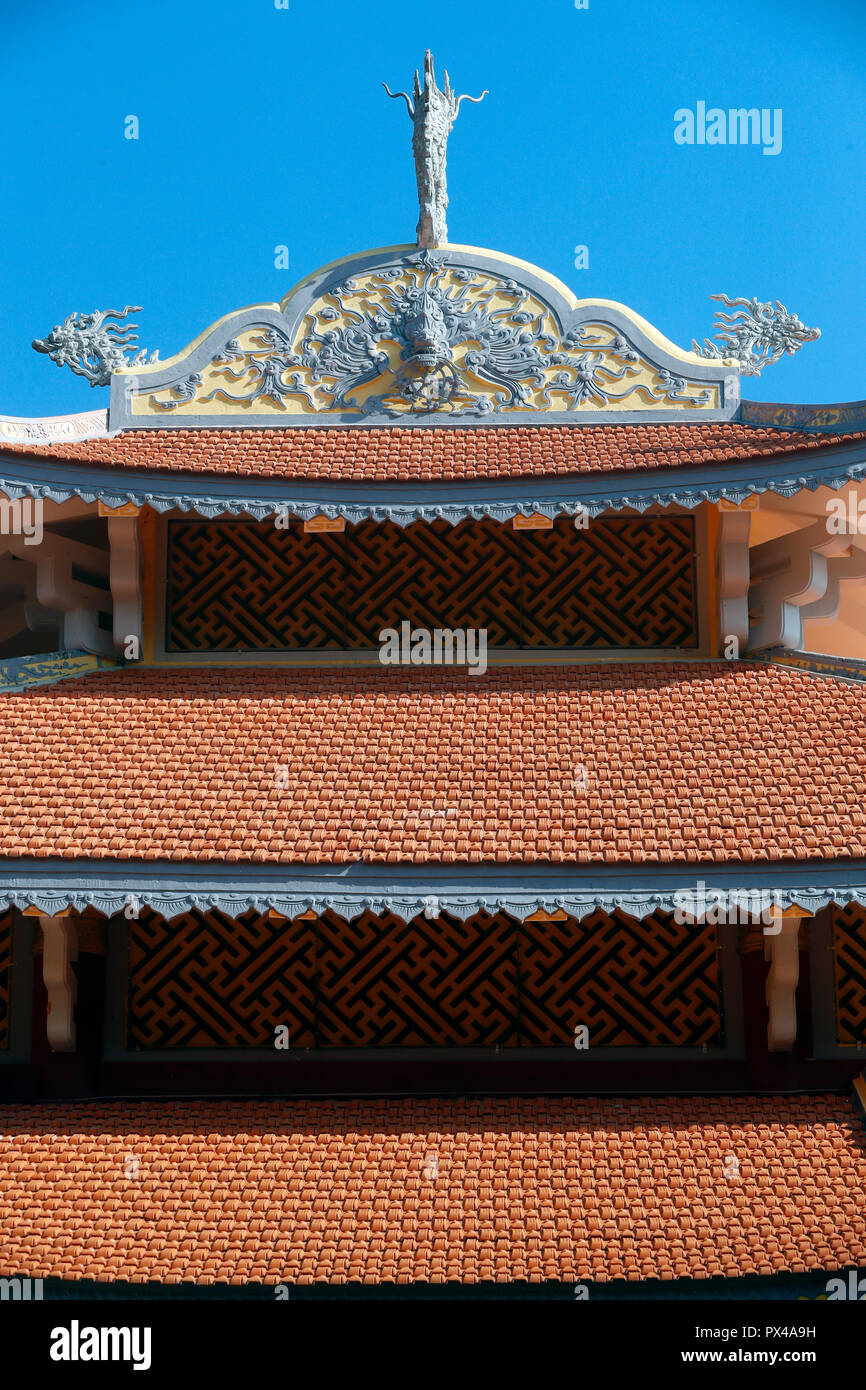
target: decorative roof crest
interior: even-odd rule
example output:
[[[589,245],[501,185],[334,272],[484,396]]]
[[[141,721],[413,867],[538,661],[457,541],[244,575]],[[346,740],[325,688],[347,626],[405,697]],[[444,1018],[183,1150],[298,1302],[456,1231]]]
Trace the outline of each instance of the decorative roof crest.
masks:
[[[423,89],[420,83],[418,70],[415,71],[413,95],[414,102],[405,91],[391,92],[386,83],[382,84],[390,98],[404,98],[413,126],[413,147],[420,212],[417,228],[417,246],[428,248],[447,242],[446,214],[448,203],[446,179],[446,155],[447,141],[464,99],[477,104],[489,93],[485,89],[479,97],[453,94],[447,69],[444,75],[444,88],[440,90],[436,82],[432,51],[425,52]]]
[[[619,423],[686,414],[703,418],[731,418],[739,399],[736,369],[727,363],[706,361],[680,349],[623,306],[607,301],[578,301],[566,287],[538,268],[483,249],[449,245],[438,249],[393,247],[342,260],[313,274],[279,304],[253,305],[221,320],[183,352],[162,363],[114,373],[110,411],[112,429],[191,424],[203,427],[321,424],[485,422],[598,423],[615,414]]]

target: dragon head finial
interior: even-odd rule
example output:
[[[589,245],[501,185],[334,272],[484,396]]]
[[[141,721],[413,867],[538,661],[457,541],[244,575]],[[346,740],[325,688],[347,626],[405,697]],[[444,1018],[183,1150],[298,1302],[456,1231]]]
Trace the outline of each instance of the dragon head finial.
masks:
[[[737,311],[731,315],[716,310],[715,319],[717,343],[705,337],[703,346],[693,339],[692,350],[705,358],[734,360],[744,375],[759,375],[766,366],[772,365],[786,355],[792,355],[808,342],[817,340],[821,335],[820,329],[806,327],[796,314],[790,313],[780,301],[761,302],[757,299],[733,298],[720,294],[710,297]]]
[[[108,386],[113,371],[158,361],[156,350],[148,356],[146,350],[139,350],[132,358],[125,355],[137,342],[137,324],[120,324],[127,315],[140,312],[140,307],[127,306],[121,311],[97,311],[87,314],[73,311],[61,324],[55,325],[44,339],[35,339],[31,346],[38,352],[46,354],[59,366],[68,366],[75,374],[84,376],[92,386]]]

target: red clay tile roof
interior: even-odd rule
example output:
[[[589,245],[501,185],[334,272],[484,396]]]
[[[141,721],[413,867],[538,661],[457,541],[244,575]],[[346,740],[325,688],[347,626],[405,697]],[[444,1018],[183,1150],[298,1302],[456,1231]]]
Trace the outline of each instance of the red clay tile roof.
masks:
[[[467,479],[526,478],[643,470],[767,458],[807,450],[831,450],[838,445],[866,438],[864,433],[831,437],[724,422],[718,424],[467,428],[380,428],[235,430],[187,429],[128,431],[109,439],[50,445],[1,445],[0,454],[84,462],[118,468],[253,478],[366,481],[455,481]]]
[[[850,1102],[836,1095],[802,1097],[321,1101],[176,1101],[31,1105],[0,1109],[0,1275],[79,1279],[214,1283],[562,1281],[729,1276],[838,1269],[866,1264],[866,1153],[863,1131]]]
[[[673,663],[492,668],[482,677],[440,668],[305,669],[125,669],[0,696],[0,841],[3,855],[304,862],[677,862],[866,857],[866,687],[766,664]],[[278,785],[277,767],[288,768],[285,790]]]

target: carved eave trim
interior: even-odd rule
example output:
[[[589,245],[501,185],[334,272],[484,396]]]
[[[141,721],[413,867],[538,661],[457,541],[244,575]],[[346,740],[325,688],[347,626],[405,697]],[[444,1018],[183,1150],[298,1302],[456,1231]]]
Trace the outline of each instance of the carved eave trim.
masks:
[[[398,277],[413,268],[421,275],[419,252],[415,247],[384,248],[334,262],[302,281],[281,304],[257,304],[224,317],[180,353],[165,361],[111,374],[110,429],[331,427],[375,425],[427,428],[463,428],[547,424],[631,423],[693,420],[707,422],[733,418],[739,405],[739,372],[732,364],[713,362],[677,347],[637,314],[610,300],[577,300],[563,284],[539,268],[493,251],[447,244],[433,253],[448,273],[474,272],[505,284],[514,284],[546,309],[561,347],[571,334],[598,324],[620,335],[652,371],[659,370],[718,401],[715,405],[675,398],[662,388],[658,403],[645,403],[645,396],[633,385],[634,409],[580,404],[572,408],[491,407],[499,380],[507,395],[508,384],[497,377],[486,378],[486,410],[462,409],[456,414],[440,408],[396,415],[379,406],[363,414],[358,409],[324,408],[321,402],[301,405],[312,387],[308,374],[299,390],[290,392],[298,412],[273,407],[258,411],[255,403],[225,412],[212,407],[205,412],[185,408],[200,399],[201,374],[213,370],[217,359],[230,368],[245,356],[231,355],[238,338],[256,329],[271,330],[296,347],[306,333],[322,299],[364,276]],[[388,283],[379,283],[365,295],[366,308],[380,308],[387,319]],[[590,354],[597,348],[583,343],[568,349],[571,356]],[[482,343],[470,332],[464,332],[460,342]],[[238,387],[226,381],[232,399],[239,400]],[[531,381],[531,371],[508,379]],[[548,387],[556,397],[563,393],[548,380]]]
[[[468,869],[434,864],[421,869],[411,865],[278,866],[231,862],[224,865],[191,861],[179,864],[9,860],[0,873],[0,904],[54,914],[91,907],[107,916],[145,905],[170,919],[191,910],[217,910],[234,917],[250,909],[288,918],[329,909],[352,919],[367,911],[393,913],[407,921],[426,912],[434,900],[438,909],[464,920],[481,911],[505,911],[523,921],[539,911],[554,915],[562,911],[581,920],[598,910],[618,909],[640,920],[658,911],[673,912],[681,905],[683,892],[693,894],[700,880],[708,893],[767,891],[783,913],[795,908],[809,917],[831,902],[866,904],[866,861],[846,861],[841,865],[731,865],[724,868],[682,865],[655,869],[636,866],[547,868],[536,865],[475,865]],[[737,927],[730,928],[735,946]]]
[[[606,511],[643,513],[654,507],[679,506],[689,510],[724,499],[738,506],[751,497],[771,493],[788,498],[824,487],[837,491],[851,483],[866,480],[866,441],[772,459],[661,469],[640,476],[595,473],[567,478],[424,483],[285,482],[212,476],[207,479],[156,471],[111,469],[90,464],[0,454],[0,490],[10,498],[41,497],[59,504],[75,497],[87,503],[102,501],[109,508],[149,506],[161,513],[175,509],[208,517],[245,514],[260,520],[284,511],[305,521],[317,516],[340,517],[353,524],[368,519],[406,525],[418,520],[458,522],[468,517],[509,521],[517,514],[572,515],[584,508],[594,517]]]

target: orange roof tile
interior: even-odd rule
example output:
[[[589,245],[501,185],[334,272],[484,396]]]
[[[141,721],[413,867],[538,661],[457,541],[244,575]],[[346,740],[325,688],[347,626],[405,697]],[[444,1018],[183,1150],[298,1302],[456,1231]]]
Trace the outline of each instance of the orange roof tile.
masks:
[[[866,688],[781,667],[751,663],[673,663],[491,668],[484,677],[441,668],[304,669],[279,668],[135,669],[102,673],[0,696],[0,841],[3,855],[298,862],[675,862],[833,859],[866,856]],[[448,816],[430,815],[447,804]]]
[[[365,481],[458,481],[464,479],[526,478],[631,471],[767,458],[807,450],[831,450],[838,445],[866,438],[864,433],[832,436],[749,426],[733,422],[702,424],[440,428],[296,428],[249,430],[184,429],[127,431],[108,439],[49,445],[2,445],[1,454],[84,462],[117,468],[254,478]]]
[[[726,1098],[189,1101],[42,1104],[0,1109],[0,1275],[78,1279],[214,1283],[562,1281],[729,1276],[838,1269],[866,1264],[866,1147],[852,1104],[836,1095]]]

